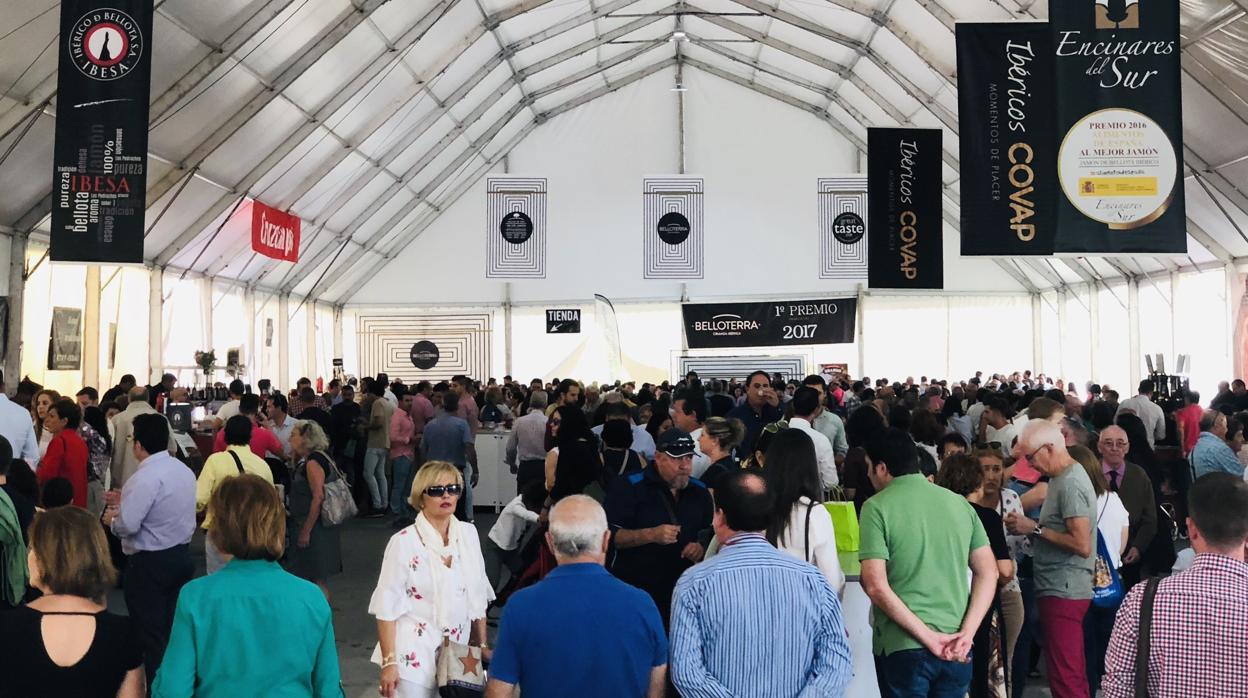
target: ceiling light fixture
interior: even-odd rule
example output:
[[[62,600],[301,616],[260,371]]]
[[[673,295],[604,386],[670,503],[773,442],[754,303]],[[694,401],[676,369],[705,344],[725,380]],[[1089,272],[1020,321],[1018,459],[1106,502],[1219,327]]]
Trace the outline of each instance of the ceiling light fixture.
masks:
[[[671,37],[671,41],[676,42],[682,41],[686,40],[687,36],[685,32],[680,30],[676,30],[678,31],[674,31]]]
[[[684,84],[678,83],[670,89],[670,91],[677,92],[685,92],[689,90]]]

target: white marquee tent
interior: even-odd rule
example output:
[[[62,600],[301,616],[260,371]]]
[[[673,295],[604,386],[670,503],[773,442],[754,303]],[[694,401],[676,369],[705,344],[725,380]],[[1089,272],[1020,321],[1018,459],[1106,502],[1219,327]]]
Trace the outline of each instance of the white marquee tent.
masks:
[[[248,376],[290,385],[298,375],[326,376],[338,356],[352,374],[382,369],[368,336],[377,317],[482,316],[484,367],[490,374],[607,376],[591,299],[598,292],[615,300],[627,374],[638,379],[667,377],[682,346],[679,301],[862,294],[856,286],[817,278],[815,178],[863,170],[867,126],[911,125],[944,128],[946,292],[938,295],[864,293],[858,343],[808,349],[809,362],[846,361],[856,373],[949,375],[1033,368],[1081,382],[1092,379],[1122,387],[1140,377],[1142,352],[1193,355],[1193,382],[1205,390],[1233,370],[1235,323],[1248,242],[1248,0],[1178,0],[1182,8],[1188,254],[1174,257],[971,259],[958,256],[959,175],[953,27],[956,21],[1043,18],[1047,6],[1030,0],[183,0],[156,0],[145,268],[49,264],[46,255],[56,94],[57,1],[0,0],[0,229],[11,260],[0,279],[10,301],[6,369],[61,389],[112,384],[122,372],[148,376],[170,369],[190,381],[195,349],[241,347]],[[643,174],[698,173],[706,180],[707,276],[685,284],[642,280],[639,195]],[[548,279],[507,282],[485,279],[484,176],[501,171],[549,178]],[[305,221],[300,262],[280,262],[252,254],[247,231],[223,224],[245,195],[297,214]],[[45,355],[53,306],[84,309],[83,369],[48,372]],[[581,337],[544,334],[542,309],[580,306],[589,311]]]

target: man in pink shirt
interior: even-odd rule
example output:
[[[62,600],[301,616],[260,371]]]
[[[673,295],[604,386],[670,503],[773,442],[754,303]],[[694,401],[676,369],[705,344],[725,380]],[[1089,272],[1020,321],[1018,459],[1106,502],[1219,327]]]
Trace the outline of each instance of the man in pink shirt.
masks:
[[[459,397],[459,407],[456,416],[466,421],[473,436],[476,436],[479,426],[479,410],[471,391],[472,379],[462,375],[458,375],[452,378],[452,389]]]
[[[274,433],[261,425],[258,420],[259,402],[259,396],[255,394],[245,394],[239,401],[239,414],[246,416],[252,421],[253,425],[251,439],[249,445],[251,451],[261,459],[267,458],[269,454],[284,461],[287,456],[280,441]],[[214,440],[213,453],[223,452],[226,448],[224,429],[218,429]]]
[[[399,408],[394,411],[390,421],[389,432],[390,445],[389,456],[392,462],[392,489],[390,495],[390,508],[396,515],[394,526],[399,529],[415,521],[415,512],[410,506],[408,502],[414,477],[414,446],[417,440],[415,423],[410,413],[413,409],[413,394],[402,391],[398,396]]]
[[[422,380],[411,390],[412,403],[411,408],[408,412],[414,424],[414,446],[418,446],[426,424],[435,417],[435,412],[432,400],[433,390],[430,381]],[[419,465],[419,449],[416,448],[417,456],[413,459],[414,465]]]

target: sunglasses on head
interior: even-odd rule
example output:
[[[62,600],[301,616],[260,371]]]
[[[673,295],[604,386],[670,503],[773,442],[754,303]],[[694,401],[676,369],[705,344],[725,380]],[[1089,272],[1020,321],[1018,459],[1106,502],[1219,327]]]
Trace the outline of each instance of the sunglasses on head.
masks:
[[[459,484],[432,486],[425,489],[425,495],[435,498],[439,498],[445,495],[457,496],[463,493],[463,486]]]

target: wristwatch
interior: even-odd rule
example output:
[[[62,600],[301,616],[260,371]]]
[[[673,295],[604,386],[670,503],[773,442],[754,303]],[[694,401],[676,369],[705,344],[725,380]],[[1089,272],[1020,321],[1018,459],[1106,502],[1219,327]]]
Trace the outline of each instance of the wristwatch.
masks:
[[[1043,525],[1039,525],[1028,535],[1033,539],[1041,538],[1043,533],[1045,529]]]

